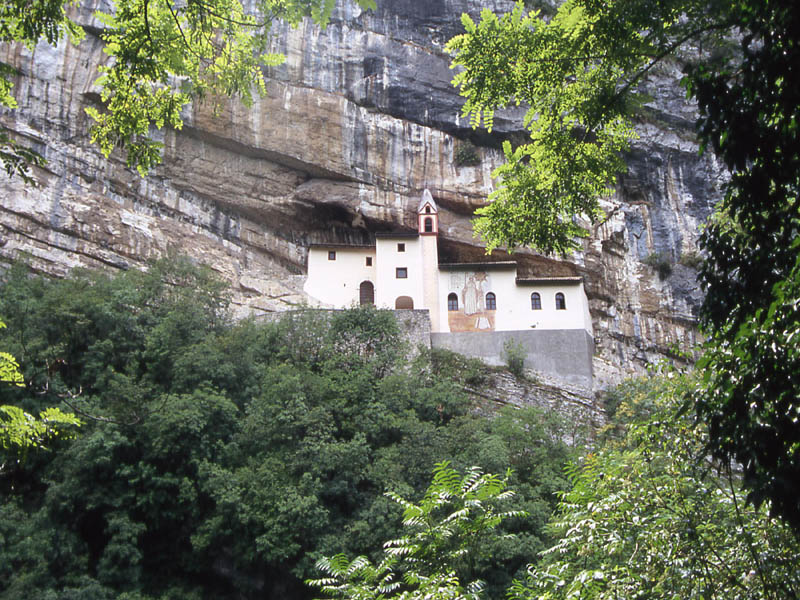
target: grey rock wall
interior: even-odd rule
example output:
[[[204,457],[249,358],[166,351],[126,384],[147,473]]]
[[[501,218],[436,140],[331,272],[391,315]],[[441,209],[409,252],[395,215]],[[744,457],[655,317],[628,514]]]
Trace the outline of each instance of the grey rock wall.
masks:
[[[469,217],[494,187],[490,173],[501,161],[495,139],[467,127],[443,47],[448,38],[460,31],[460,14],[466,11],[476,17],[483,7],[506,11],[513,3],[501,0],[379,0],[377,12],[364,12],[348,1],[342,1],[326,31],[308,23],[295,30],[277,28],[274,48],[287,54],[286,64],[270,70],[269,94],[249,109],[232,100],[216,116],[210,106],[198,103],[187,109],[184,130],[164,133],[165,162],[144,180],[126,168],[118,155],[106,161],[88,141],[89,121],[83,109],[97,98],[96,69],[105,59],[100,42],[91,32],[80,45],[37,46],[33,52],[0,44],[0,59],[19,68],[16,86],[19,109],[0,113],[1,122],[44,154],[49,164],[36,172],[39,187],[26,187],[16,180],[0,179],[0,262],[24,255],[37,270],[61,276],[74,267],[111,268],[143,267],[149,258],[182,252],[211,265],[233,285],[238,313],[283,311],[304,303],[302,284],[309,242],[367,242],[370,233],[414,224],[412,212],[424,187],[430,188],[441,209],[441,255],[447,260],[474,260],[484,252],[472,235]],[[628,156],[629,171],[620,180],[617,194],[605,203],[607,218],[595,226],[582,251],[564,260],[521,251],[522,274],[584,276],[595,328],[594,381],[599,388],[643,369],[647,362],[690,348],[697,338],[693,316],[700,297],[692,269],[677,262],[695,249],[699,226],[720,194],[721,170],[711,157],[699,158],[691,130],[693,113],[674,84],[676,69],[665,68],[648,83],[655,99],[639,124],[640,138]],[[462,137],[479,144],[480,165],[458,168],[454,160],[455,146]],[[519,130],[519,114],[512,111],[495,120],[499,136]],[[655,253],[673,266],[664,280],[645,261]],[[78,21],[94,26],[91,0],[75,8]]]

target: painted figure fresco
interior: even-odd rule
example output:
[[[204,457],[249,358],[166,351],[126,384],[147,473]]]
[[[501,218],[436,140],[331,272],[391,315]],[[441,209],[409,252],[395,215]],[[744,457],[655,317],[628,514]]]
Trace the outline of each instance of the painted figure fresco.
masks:
[[[495,327],[495,310],[487,309],[485,301],[486,296],[491,290],[491,278],[487,272],[452,272],[450,276],[448,293],[456,293],[460,301],[456,310],[448,310],[448,323],[451,332],[462,332],[493,331]]]

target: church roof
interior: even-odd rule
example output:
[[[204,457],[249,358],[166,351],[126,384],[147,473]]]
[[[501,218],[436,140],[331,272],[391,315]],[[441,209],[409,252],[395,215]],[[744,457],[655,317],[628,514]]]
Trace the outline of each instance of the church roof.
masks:
[[[441,263],[438,265],[441,270],[480,270],[493,269],[516,268],[517,264],[516,261],[497,261],[495,262],[469,263]]]
[[[330,248],[353,249],[375,249],[375,244],[368,244],[346,243],[337,243],[312,243],[308,246],[311,248]]]
[[[426,204],[430,204],[432,209],[432,213],[438,213],[438,208],[429,190],[426,188],[423,193],[422,197],[418,206],[417,212],[419,213],[423,212],[423,210]]]
[[[520,285],[530,284],[535,285],[535,284],[570,283],[577,283],[582,282],[582,278],[577,276],[558,276],[554,277],[545,277],[523,278],[517,278],[516,283]]]
[[[419,237],[419,232],[415,231],[397,231],[393,232],[375,232],[375,238],[386,238],[390,239],[397,238],[414,238]]]

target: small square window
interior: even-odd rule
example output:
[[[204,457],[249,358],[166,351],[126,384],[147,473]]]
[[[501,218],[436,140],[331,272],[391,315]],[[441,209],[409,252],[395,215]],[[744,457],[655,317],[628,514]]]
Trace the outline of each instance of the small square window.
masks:
[[[328,254],[328,260],[332,261],[336,260],[336,252],[334,251],[329,251]]]
[[[405,252],[405,243],[398,243],[397,246],[397,251],[400,252]]]
[[[405,267],[397,267],[396,270],[396,278],[399,279],[406,279],[407,277],[407,268]]]
[[[372,261],[372,257],[368,257],[370,256],[366,257],[366,266],[371,267],[373,263]]]

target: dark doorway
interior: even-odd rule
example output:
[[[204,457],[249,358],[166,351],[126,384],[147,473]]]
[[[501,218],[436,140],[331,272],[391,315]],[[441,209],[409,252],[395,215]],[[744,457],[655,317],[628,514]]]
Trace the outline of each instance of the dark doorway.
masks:
[[[374,286],[372,282],[368,281],[363,281],[360,285],[359,295],[360,305],[370,304],[374,304]]]

